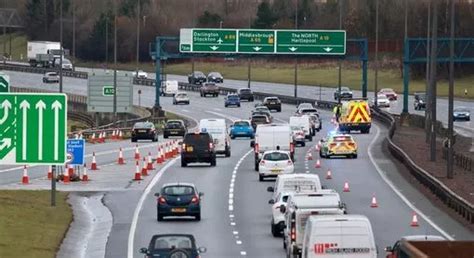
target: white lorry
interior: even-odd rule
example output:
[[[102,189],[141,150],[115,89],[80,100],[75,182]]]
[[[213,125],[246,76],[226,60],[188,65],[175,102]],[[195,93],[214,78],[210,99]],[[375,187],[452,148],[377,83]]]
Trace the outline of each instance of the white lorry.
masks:
[[[294,160],[294,156],[295,148],[293,141],[291,127],[287,124],[261,124],[257,126],[255,136],[255,141],[251,141],[251,145],[254,149],[254,168],[257,172],[259,168],[259,163],[265,151],[274,150],[288,151],[292,160]]]
[[[377,258],[377,250],[371,224],[368,218],[362,215],[327,215],[325,216],[310,216],[306,223],[302,249],[302,257],[309,258],[332,258],[336,257],[353,258]]]
[[[289,196],[286,207],[284,206],[280,207],[280,212],[285,213],[285,218],[283,234],[283,245],[287,253],[287,257],[300,257],[302,252],[303,240],[306,222],[310,216],[341,215],[346,213],[345,204],[342,203],[339,194],[334,190],[320,190],[320,191],[309,193],[295,193]]]
[[[217,154],[225,154],[226,158],[231,156],[231,151],[230,138],[228,134],[228,129],[226,124],[225,119],[201,119],[199,125],[199,131],[203,132],[207,132],[212,135],[214,141],[215,149]]]
[[[54,66],[54,62],[56,58],[61,58],[61,46],[59,42],[43,41],[27,41],[27,58],[30,65],[35,67],[37,66],[46,67],[50,67]]]

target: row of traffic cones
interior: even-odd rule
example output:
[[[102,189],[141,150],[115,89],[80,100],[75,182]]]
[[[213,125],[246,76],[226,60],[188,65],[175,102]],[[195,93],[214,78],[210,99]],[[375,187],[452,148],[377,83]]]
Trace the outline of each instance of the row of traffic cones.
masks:
[[[107,137],[107,132],[103,131],[104,132],[100,132],[97,136],[95,132],[94,132],[89,139],[89,142],[92,143],[104,143],[108,136]],[[123,138],[123,132],[120,130],[113,130],[111,135],[109,139],[114,140],[122,140]],[[82,134],[80,134],[80,137],[82,137]]]

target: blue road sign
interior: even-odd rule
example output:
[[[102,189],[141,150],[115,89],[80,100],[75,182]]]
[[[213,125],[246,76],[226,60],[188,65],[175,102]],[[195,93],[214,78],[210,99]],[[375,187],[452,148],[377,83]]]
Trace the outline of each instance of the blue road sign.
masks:
[[[67,142],[67,152],[68,160],[72,160],[68,164],[75,165],[83,165],[84,163],[85,149],[85,143],[84,139],[68,139]]]

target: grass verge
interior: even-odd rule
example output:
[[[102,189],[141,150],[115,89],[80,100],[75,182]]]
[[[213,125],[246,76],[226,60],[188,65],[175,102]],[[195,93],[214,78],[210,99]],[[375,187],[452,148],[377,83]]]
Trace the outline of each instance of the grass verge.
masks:
[[[50,207],[50,191],[22,191],[4,190],[0,192],[0,257],[17,257],[21,256],[32,257],[55,257],[58,250],[72,220],[72,210],[66,201],[68,193],[57,192],[57,207]]]

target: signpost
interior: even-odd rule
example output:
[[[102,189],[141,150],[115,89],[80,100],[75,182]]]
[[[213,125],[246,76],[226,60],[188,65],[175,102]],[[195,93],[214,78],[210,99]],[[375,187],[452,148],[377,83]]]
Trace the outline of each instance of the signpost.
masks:
[[[0,165],[33,164],[62,164],[66,161],[67,107],[67,98],[65,94],[23,93],[0,93],[0,108],[1,112],[0,125]]]
[[[0,92],[9,92],[10,90],[10,79],[9,75],[2,73],[0,73]]]
[[[88,76],[88,85],[87,112],[114,112],[114,95],[116,94],[117,101],[116,104],[116,111],[119,113],[123,113],[130,112],[132,108],[133,92],[132,82],[133,76],[130,74],[123,72],[117,72],[117,93],[114,92],[114,77],[113,73],[100,72],[96,72]]]
[[[192,53],[223,53],[246,54],[274,54],[325,55],[345,55],[346,51],[346,32],[343,30],[266,30],[244,29],[181,29],[180,36],[180,51]]]
[[[69,164],[74,165],[83,165],[84,163],[85,149],[85,143],[84,139],[69,139],[67,140],[67,144],[66,151],[67,149],[67,154],[70,158],[70,160]]]

